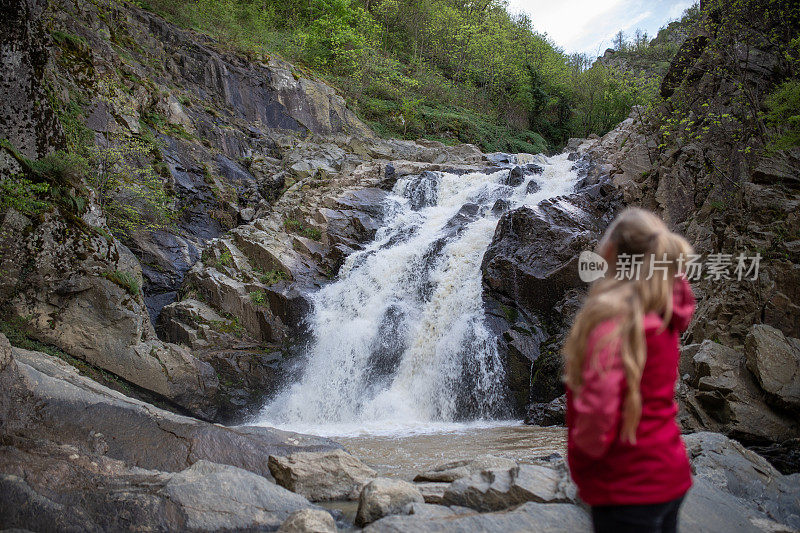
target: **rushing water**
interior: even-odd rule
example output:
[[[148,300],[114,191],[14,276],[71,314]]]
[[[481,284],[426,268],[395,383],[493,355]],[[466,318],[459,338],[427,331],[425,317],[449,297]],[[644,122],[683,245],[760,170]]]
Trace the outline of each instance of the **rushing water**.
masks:
[[[504,199],[513,208],[523,205],[534,206],[544,199],[570,192],[577,178],[565,154],[549,158],[531,158],[544,168],[542,174],[527,176],[518,187],[506,186],[509,171],[460,175],[429,172],[399,180],[384,206],[387,223],[368,247],[348,257],[337,280],[315,293],[309,324],[313,333],[300,379],[289,386],[262,410],[259,423],[319,435],[390,435],[454,431],[461,428],[493,424],[481,421],[503,418],[505,411],[502,367],[495,340],[484,324],[480,264],[495,231],[499,214],[491,208]],[[532,180],[540,187],[527,187]]]

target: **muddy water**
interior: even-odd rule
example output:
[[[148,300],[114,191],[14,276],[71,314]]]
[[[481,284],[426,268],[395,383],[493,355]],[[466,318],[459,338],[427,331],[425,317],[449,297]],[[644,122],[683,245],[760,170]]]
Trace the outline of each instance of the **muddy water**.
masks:
[[[509,458],[521,463],[533,462],[537,458],[557,453],[565,456],[566,442],[566,431],[562,428],[544,428],[524,425],[516,422],[484,427],[468,425],[450,430],[406,435],[368,435],[341,437],[332,437],[351,453],[376,470],[382,475],[410,480],[418,473],[443,463],[487,454]]]

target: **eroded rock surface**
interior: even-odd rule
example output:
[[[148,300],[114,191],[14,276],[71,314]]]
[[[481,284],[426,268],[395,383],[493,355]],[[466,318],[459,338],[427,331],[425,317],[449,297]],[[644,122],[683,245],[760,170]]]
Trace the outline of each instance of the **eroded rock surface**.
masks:
[[[278,484],[292,491],[303,495],[312,501],[353,500],[358,499],[363,487],[378,474],[342,449],[321,452],[303,452],[281,456],[269,456],[269,469]]]

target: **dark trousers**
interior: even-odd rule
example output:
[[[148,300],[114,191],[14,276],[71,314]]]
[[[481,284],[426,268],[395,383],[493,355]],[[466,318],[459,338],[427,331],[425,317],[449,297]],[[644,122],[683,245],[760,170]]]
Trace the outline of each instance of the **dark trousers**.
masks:
[[[684,497],[682,496],[674,500],[662,504],[596,506],[592,508],[592,519],[595,533],[675,533],[677,530],[678,512]]]

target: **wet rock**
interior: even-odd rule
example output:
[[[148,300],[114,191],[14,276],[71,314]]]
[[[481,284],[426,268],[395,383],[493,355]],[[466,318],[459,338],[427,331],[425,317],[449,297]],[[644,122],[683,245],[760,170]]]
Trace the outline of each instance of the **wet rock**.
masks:
[[[763,324],[755,324],[750,330],[745,342],[745,348],[747,367],[756,378],[760,386],[767,394],[772,403],[781,408],[790,408],[800,412],[800,340],[793,338],[788,338],[780,331],[770,326]]]
[[[536,181],[535,180],[531,180],[526,187],[526,194],[534,194],[540,191],[541,189],[541,185]]]
[[[508,174],[504,180],[504,184],[512,187],[516,187],[522,184],[524,180],[524,169],[520,166],[515,166],[510,170]]]
[[[335,533],[338,529],[334,520],[330,513],[322,510],[308,509],[302,509],[291,514],[281,525],[278,531],[284,533]]]
[[[538,175],[543,173],[544,169],[543,167],[535,163],[529,163],[524,166],[525,175],[529,175],[531,174]]]
[[[562,473],[555,469],[537,465],[521,465],[511,469],[487,469],[468,477],[460,479],[452,483],[443,496],[443,503],[447,505],[455,505],[472,508],[481,512],[501,510],[530,501],[548,503],[566,502],[570,500],[561,489]]]
[[[796,438],[787,440],[777,444],[754,446],[748,448],[766,459],[779,471],[783,474],[795,474],[800,473],[800,438]]]
[[[491,469],[511,469],[516,467],[517,463],[511,459],[489,455],[485,455],[476,458],[449,462],[439,465],[429,471],[415,475],[414,482],[427,482],[450,483],[459,479],[470,476],[481,471]]]
[[[499,152],[494,152],[483,155],[487,161],[491,163],[496,166],[511,165],[516,163],[517,159],[514,154],[510,154]]]
[[[550,402],[544,403],[533,403],[529,405],[525,419],[525,423],[542,426],[566,425],[566,396],[562,395]]]
[[[438,190],[440,174],[430,171],[426,171],[415,177],[405,178],[407,180],[401,194],[408,199],[413,210],[417,210],[434,205],[438,202]]]
[[[496,200],[493,206],[491,211],[494,216],[499,216],[506,212],[510,209],[510,205],[511,205],[509,201],[501,198],[501,199]]]
[[[519,307],[534,314],[539,313],[547,314],[567,290],[583,286],[578,276],[577,258],[581,251],[591,249],[614,212],[612,206],[605,206],[607,211],[601,211],[599,205],[594,205],[578,194],[544,201],[535,210],[525,207],[509,212],[501,218],[491,244],[487,250],[482,263],[484,284],[489,294],[512,301]]]
[[[362,527],[388,515],[401,513],[410,503],[425,503],[422,493],[411,483],[401,480],[385,478],[377,478],[366,484],[362,490],[359,499],[359,504],[355,524]]]
[[[42,15],[48,3],[38,0],[22,0],[6,4],[6,14],[0,22],[0,32],[3,36],[0,58],[0,99],[3,103],[3,116],[0,120],[0,137],[11,140],[22,154],[32,159],[42,157],[64,143],[64,136],[60,124],[47,98],[44,76],[48,61],[50,40],[42,22]]]
[[[376,476],[376,472],[343,450],[334,450],[323,452],[304,452],[283,456],[270,456],[268,461],[269,469],[278,484],[313,501],[348,500],[357,499],[368,481]]]
[[[395,532],[399,533],[408,531],[429,532],[513,531],[532,531],[550,533],[569,531],[576,532],[591,530],[591,521],[588,513],[578,506],[569,504],[545,504],[528,502],[512,510],[482,514],[446,515],[439,517],[392,516],[384,518],[372,524],[364,530],[369,533],[386,532]]]

